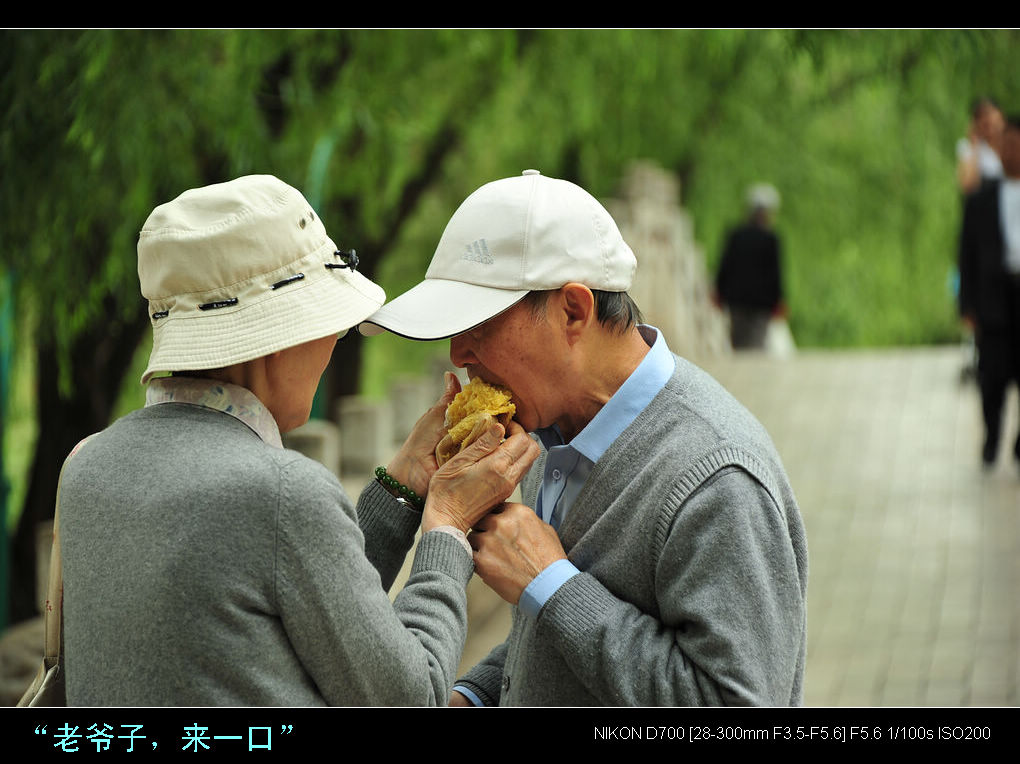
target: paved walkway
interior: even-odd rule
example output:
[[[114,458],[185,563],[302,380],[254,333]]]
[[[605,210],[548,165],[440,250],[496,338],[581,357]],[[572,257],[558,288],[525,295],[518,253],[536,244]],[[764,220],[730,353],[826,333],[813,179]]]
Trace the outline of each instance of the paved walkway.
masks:
[[[956,348],[898,351],[804,352],[785,360],[744,354],[703,364],[762,420],[772,435],[785,462],[801,506],[808,535],[810,560],[808,656],[804,704],[811,706],[1020,706],[1020,472],[1010,457],[1017,426],[1016,397],[1011,396],[1001,457],[993,472],[980,468],[981,423],[976,388],[959,380],[964,355]],[[471,590],[471,631],[463,663],[471,664],[507,633],[507,612],[476,577]]]
[[[782,454],[801,506],[809,540],[809,632],[805,703],[820,706],[974,706],[1020,705],[1020,476],[1011,449],[1017,429],[1016,395],[1011,395],[999,462],[988,473],[981,469],[979,455],[983,431],[976,387],[960,382],[963,355],[950,348],[876,352],[802,353],[788,361],[738,357],[711,365],[711,371],[765,423]]]

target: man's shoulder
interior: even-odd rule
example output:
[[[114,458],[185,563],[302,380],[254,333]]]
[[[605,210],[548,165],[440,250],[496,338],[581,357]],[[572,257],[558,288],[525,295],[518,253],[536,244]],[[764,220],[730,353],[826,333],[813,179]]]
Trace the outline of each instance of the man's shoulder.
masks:
[[[765,462],[777,462],[778,456],[770,436],[757,417],[708,372],[692,362],[676,355],[676,371],[660,392],[635,423],[644,431],[637,439],[645,444],[649,454],[682,452],[693,457],[725,452],[733,454],[740,452]]]
[[[674,354],[676,369],[660,393],[650,406],[662,410],[655,413],[660,417],[695,418],[706,421],[726,420],[735,425],[745,421],[759,426],[757,420],[743,404],[738,400],[710,373],[693,362]]]

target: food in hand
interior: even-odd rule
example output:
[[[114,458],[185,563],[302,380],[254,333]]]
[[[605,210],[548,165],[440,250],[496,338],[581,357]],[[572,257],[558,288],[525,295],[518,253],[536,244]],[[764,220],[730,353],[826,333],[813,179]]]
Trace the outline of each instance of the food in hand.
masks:
[[[494,419],[506,428],[516,412],[511,391],[504,387],[491,385],[480,378],[474,378],[458,393],[448,406],[445,416],[446,435],[436,447],[436,458],[440,466],[462,450],[468,447],[490,427]]]

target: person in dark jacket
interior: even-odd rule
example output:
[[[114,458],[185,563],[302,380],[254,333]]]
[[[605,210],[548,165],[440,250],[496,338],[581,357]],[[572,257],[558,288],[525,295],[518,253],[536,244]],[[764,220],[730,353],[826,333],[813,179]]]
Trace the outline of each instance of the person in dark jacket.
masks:
[[[771,185],[761,184],[752,187],[748,193],[749,214],[747,220],[728,234],[716,280],[716,302],[729,311],[731,326],[731,344],[736,349],[764,349],[769,323],[773,317],[784,313],[781,267],[781,242],[772,228],[773,217],[779,206],[779,194]]]
[[[981,457],[987,468],[996,461],[1001,428],[1001,414],[1006,392],[1011,381],[1020,383],[1020,116],[1012,116],[1008,120],[1001,144],[1004,178],[987,182],[966,201],[959,250],[960,289],[959,300],[960,313],[966,323],[974,328],[979,355],[978,375],[986,433]],[[1014,446],[1014,455],[1020,460],[1020,436]]]

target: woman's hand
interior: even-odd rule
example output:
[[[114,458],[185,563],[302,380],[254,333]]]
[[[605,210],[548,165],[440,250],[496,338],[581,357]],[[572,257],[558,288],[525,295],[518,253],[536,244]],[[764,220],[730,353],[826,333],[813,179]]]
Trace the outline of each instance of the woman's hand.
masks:
[[[387,473],[401,483],[411,488],[420,496],[426,496],[431,478],[438,468],[435,452],[436,446],[445,435],[445,410],[461,388],[460,382],[452,372],[445,372],[446,387],[444,393],[437,402],[418,421],[396,455],[387,467]]]
[[[517,422],[512,421],[506,431],[496,422],[469,447],[453,457],[434,473],[428,490],[422,523],[423,532],[440,525],[451,525],[466,532],[494,507],[499,506],[509,497],[540,453],[539,447]],[[504,433],[508,437],[501,443]]]

